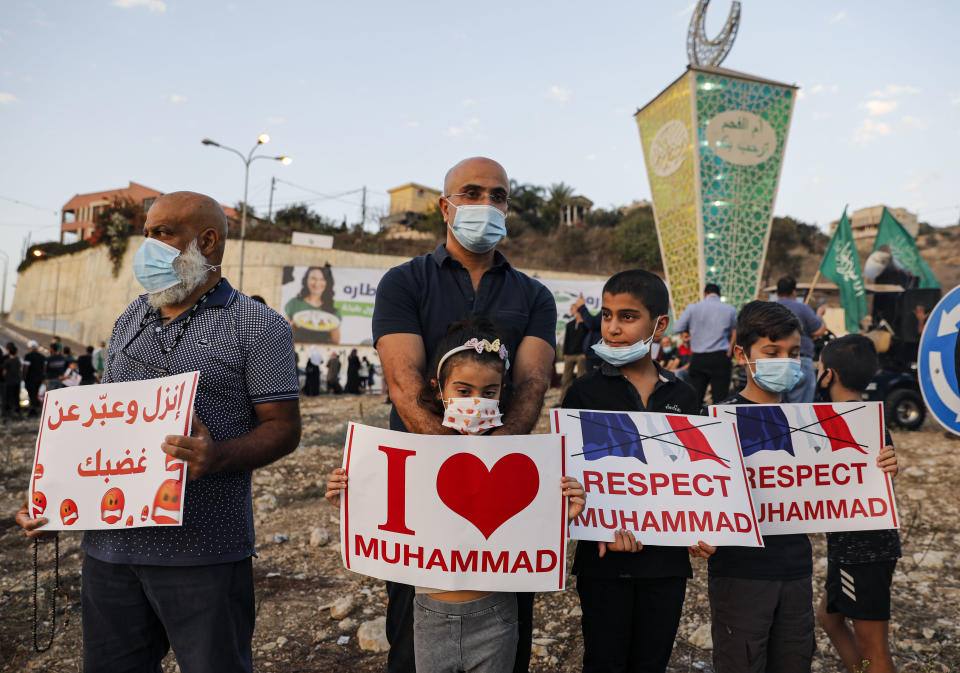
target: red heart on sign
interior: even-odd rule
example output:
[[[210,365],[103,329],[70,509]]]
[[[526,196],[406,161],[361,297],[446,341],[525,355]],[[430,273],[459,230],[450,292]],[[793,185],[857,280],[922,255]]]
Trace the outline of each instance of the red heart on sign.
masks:
[[[440,498],[447,507],[470,522],[487,538],[505,522],[526,508],[535,498],[539,489],[539,474],[535,462],[524,454],[515,453],[504,456],[489,470],[479,458],[471,454],[461,453],[450,457],[441,466],[437,476],[437,491]]]

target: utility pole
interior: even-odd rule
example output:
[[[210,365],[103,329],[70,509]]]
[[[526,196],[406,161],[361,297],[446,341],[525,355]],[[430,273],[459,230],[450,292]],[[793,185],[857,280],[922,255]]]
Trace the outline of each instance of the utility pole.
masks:
[[[361,229],[363,229],[365,225],[366,219],[366,200],[367,190],[366,186],[363,186],[362,194]]]
[[[275,187],[276,178],[271,176],[271,183],[269,200],[268,213],[268,221],[272,223],[272,206]]]

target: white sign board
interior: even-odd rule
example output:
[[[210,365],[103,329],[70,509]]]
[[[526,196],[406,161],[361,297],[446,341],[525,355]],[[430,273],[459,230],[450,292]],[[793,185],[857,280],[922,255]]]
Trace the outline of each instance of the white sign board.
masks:
[[[850,402],[835,404],[723,405],[708,407],[711,417],[735,420],[761,532],[765,535],[887,529],[898,528],[898,516],[891,477],[876,465],[877,456],[884,446],[885,430],[882,402]]]
[[[190,433],[194,399],[199,371],[142,381],[71,387],[46,392],[29,491],[31,517],[48,517],[47,530],[87,530],[181,524],[186,464],[165,454],[160,447],[166,435],[186,435]]]
[[[292,232],[291,240],[291,244],[295,245],[326,249],[333,249],[334,237],[329,235],[301,232]]]
[[[689,547],[702,540],[708,544],[763,547],[738,446],[734,423],[706,417],[636,412],[616,412],[558,409],[553,414],[554,430],[566,436],[568,474],[581,480],[586,492],[586,510],[571,523],[570,538],[612,542],[616,529],[629,529],[642,544]]]
[[[390,581],[445,590],[520,591],[562,590],[565,584],[566,504],[560,488],[564,458],[560,435],[489,436],[428,436],[390,431],[351,423],[348,430],[343,463],[349,481],[341,499],[341,553],[346,569]]]
[[[540,278],[536,278],[545,285],[552,294],[556,303],[557,317],[556,337],[558,345],[562,343],[567,322],[573,318],[569,308],[583,294],[586,307],[591,314],[598,314],[601,309],[603,280],[583,280]]]

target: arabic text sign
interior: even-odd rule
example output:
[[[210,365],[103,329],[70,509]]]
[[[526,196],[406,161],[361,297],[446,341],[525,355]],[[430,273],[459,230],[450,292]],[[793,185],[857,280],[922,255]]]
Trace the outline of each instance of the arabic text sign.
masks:
[[[45,397],[29,492],[31,517],[48,517],[45,530],[84,530],[181,524],[186,465],[183,461],[170,458],[159,448],[166,435],[187,435],[190,431],[194,398],[199,371],[143,381],[72,387],[49,391]]]
[[[341,501],[341,552],[345,567],[356,572],[391,581],[446,590],[521,591],[549,591],[565,588],[566,504],[559,485],[563,471],[562,437],[555,435],[495,436],[478,437],[416,435],[350,424],[342,463],[350,479]]]
[[[728,418],[737,422],[738,434],[762,534],[768,535],[898,528],[898,516],[890,477],[876,466],[877,455],[882,450],[885,435],[882,402],[851,402],[835,404],[735,405],[710,406],[710,415],[716,418]]]
[[[713,545],[763,546],[753,509],[733,423],[699,416],[556,409],[553,418],[555,431],[565,435],[569,475],[582,479],[587,498],[585,511],[571,524],[571,538],[612,542],[616,529],[629,529],[643,545],[690,546],[701,540]]]

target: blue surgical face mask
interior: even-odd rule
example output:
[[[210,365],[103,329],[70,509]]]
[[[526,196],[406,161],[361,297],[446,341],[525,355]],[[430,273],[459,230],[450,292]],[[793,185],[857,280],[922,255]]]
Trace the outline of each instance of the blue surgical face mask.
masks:
[[[145,238],[135,256],[133,267],[136,278],[148,293],[155,293],[170,288],[179,283],[180,279],[173,266],[174,260],[181,254],[180,250],[154,238]]]
[[[649,352],[656,333],[656,326],[661,316],[658,316],[654,324],[653,334],[647,339],[638,341],[628,346],[618,347],[612,347],[608,345],[602,340],[598,343],[591,346],[595,353],[602,359],[613,366],[620,367],[639,360],[646,356]]]
[[[669,354],[674,350],[672,346],[665,346],[667,347],[662,347],[662,349],[665,354]]]
[[[792,390],[804,376],[799,359],[791,358],[765,358],[746,363],[753,366],[752,372],[754,382],[764,390],[774,393],[782,393]]]
[[[447,200],[448,206],[455,209],[455,214],[450,227],[456,239],[463,247],[472,252],[479,254],[489,252],[506,236],[505,213],[490,205],[465,205],[457,206]]]

